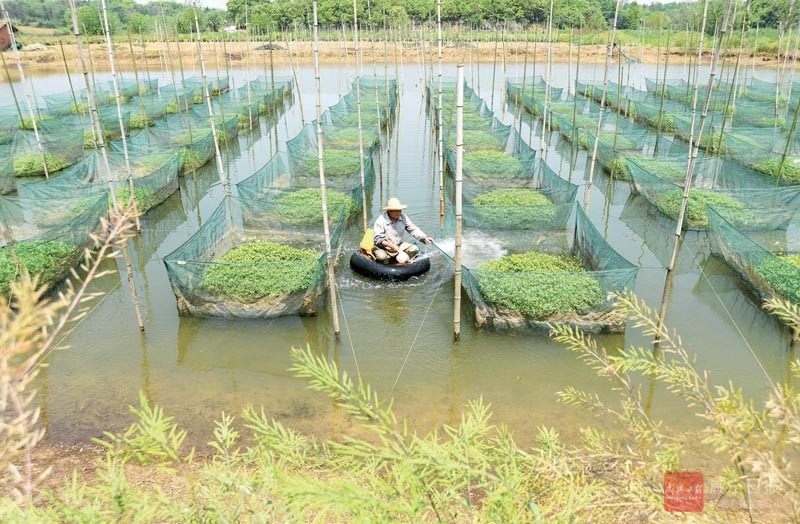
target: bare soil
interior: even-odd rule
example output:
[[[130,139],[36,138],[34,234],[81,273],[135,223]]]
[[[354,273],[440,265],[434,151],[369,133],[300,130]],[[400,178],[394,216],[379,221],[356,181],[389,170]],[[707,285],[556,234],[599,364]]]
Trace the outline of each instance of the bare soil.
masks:
[[[282,67],[289,65],[289,51],[294,65],[307,65],[313,63],[313,44],[309,42],[276,42],[271,50],[255,50],[264,42],[202,42],[202,55],[207,67],[263,67],[270,63]],[[133,43],[137,70],[159,71],[166,68],[179,69],[177,54],[181,54],[185,69],[198,69],[199,63],[196,42],[148,42],[144,45]],[[495,62],[502,63],[504,54],[506,63],[522,63],[526,54],[525,42],[506,42],[504,46],[497,46],[492,42],[476,42],[471,46],[443,45],[442,58],[445,63]],[[360,47],[365,60],[382,64],[385,60],[393,64],[396,60],[405,63],[427,63],[438,60],[438,49],[425,44],[402,45],[363,42]],[[603,63],[606,45],[571,46],[567,43],[554,43],[550,49],[551,61],[558,63],[576,62],[579,54],[582,63]],[[64,62],[59,45],[52,45],[41,51],[20,51],[20,58],[24,69],[64,71]],[[319,56],[320,62],[326,64],[352,61],[355,55],[355,47],[352,42],[321,42]],[[93,65],[96,70],[110,70],[110,61],[105,43],[99,40],[84,42],[85,53],[91,50],[91,62],[87,53],[87,69]],[[628,57],[646,64],[664,63],[666,50],[632,45],[623,50]],[[128,43],[117,43],[114,47],[115,60],[120,69],[131,70],[135,64]],[[527,47],[528,62],[546,63],[548,56],[547,45],[529,43]],[[81,71],[77,44],[64,44],[67,65],[72,73]],[[756,58],[756,66],[767,66],[774,63],[774,57],[761,56]],[[672,64],[683,60],[683,51],[672,50]],[[14,54],[8,50],[4,54],[10,69],[15,61]],[[728,56],[736,56],[738,50],[728,50]],[[746,58],[744,63],[749,63],[753,58]]]

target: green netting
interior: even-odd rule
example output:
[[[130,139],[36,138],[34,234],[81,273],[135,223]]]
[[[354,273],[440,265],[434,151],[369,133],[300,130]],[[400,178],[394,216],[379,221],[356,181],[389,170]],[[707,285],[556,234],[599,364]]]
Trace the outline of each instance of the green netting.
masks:
[[[60,116],[74,114],[88,113],[89,109],[87,90],[85,88],[77,90],[73,93],[70,91],[43,96],[46,105],[48,114],[52,116]],[[99,107],[108,104],[112,99],[113,91],[102,84],[92,86],[92,92],[96,106]]]
[[[787,136],[776,129],[751,128],[746,130],[741,129],[734,132],[726,132],[723,137],[723,149],[725,156],[729,157],[754,170],[774,178],[776,183],[781,181],[795,184],[800,183],[800,144],[796,139],[788,140],[788,151],[787,148]]]
[[[206,109],[199,107],[189,112],[178,114],[156,121],[154,125],[139,132],[127,140],[129,154],[143,156],[163,154],[172,155],[176,150],[180,152],[178,171],[180,175],[195,170],[214,158],[215,152],[213,137]],[[238,115],[232,115],[225,118],[215,117],[216,132],[221,145],[225,145],[226,141],[235,137],[238,130]],[[122,141],[111,141],[109,145],[110,150],[119,153],[123,152]]]
[[[174,114],[180,112],[186,111],[194,105],[196,96],[202,97],[203,88],[193,87],[183,87],[179,85],[167,85],[159,89],[158,97],[167,104],[167,114]]]
[[[92,246],[92,236],[100,227],[101,219],[107,212],[106,194],[97,195],[83,208],[70,213],[69,206],[72,200],[54,199],[45,202],[5,197],[0,198],[0,211],[4,224],[10,231],[14,239],[13,248],[21,267],[39,276],[39,284],[51,289],[67,277],[70,271],[83,257],[86,249]],[[0,295],[8,296],[10,291],[10,283],[18,278],[17,268],[4,236],[0,245]],[[39,214],[39,220],[58,224],[54,227],[48,228],[37,226],[28,219],[33,214]],[[49,217],[46,221],[44,215]]]
[[[169,103],[165,100],[155,95],[149,95],[145,96],[137,97],[129,102],[121,104],[122,112],[130,114],[130,129],[141,129],[153,125],[155,120],[162,118],[169,114],[168,109]]]
[[[648,130],[642,129],[630,129],[622,132],[610,131],[601,131],[599,135],[595,134],[594,130],[587,130],[587,148],[591,151],[594,147],[595,140],[597,140],[597,159],[604,170],[614,177],[625,180],[629,179],[623,156],[634,155],[641,152],[649,136]]]
[[[292,79],[279,78],[275,78],[274,81],[270,78],[260,77],[247,83],[238,90],[240,100],[254,102],[258,102],[258,111],[262,114],[276,107],[282,100],[290,95],[292,91],[293,83]]]
[[[96,145],[95,131],[89,113],[68,115],[40,122],[40,129],[45,132],[54,135],[69,133],[80,134],[83,138],[83,149],[94,149]],[[100,119],[100,123],[105,142],[121,139],[122,133],[116,104],[110,104],[103,107],[99,107],[97,113]],[[122,115],[123,129],[127,137],[130,133],[130,113],[125,111]]]
[[[178,310],[182,315],[254,318],[267,318],[291,314],[312,315],[316,313],[316,299],[326,287],[324,243],[321,227],[304,228],[275,220],[274,214],[266,212],[262,201],[227,197],[194,236],[164,259],[171,285],[177,299]],[[337,246],[339,233],[335,229],[331,245]]]
[[[358,141],[358,128],[334,125],[326,122],[323,126],[324,163],[326,183],[329,187],[340,189],[349,189],[360,184],[360,175],[361,159]],[[316,122],[306,125],[300,133],[287,142],[289,161],[292,171],[292,184],[299,187],[317,187],[319,183],[319,172]],[[369,126],[362,129],[362,137],[364,145],[365,171],[366,176],[367,165],[378,143],[377,127]]]
[[[364,128],[377,125],[383,127],[393,115],[397,105],[397,80],[380,78],[376,80],[371,78],[362,78],[360,84],[361,110],[361,121]],[[358,126],[358,104],[355,81],[348,94],[342,97],[339,102],[326,111],[328,120],[337,126]]]
[[[109,192],[108,177],[101,153],[94,153],[77,164],[69,168],[57,177],[29,184],[20,189],[20,193],[43,201],[60,196],[76,198],[74,205],[78,207],[85,205],[87,195]],[[130,155],[130,160],[137,211],[143,214],[162,202],[178,189],[178,172],[179,154],[177,149],[170,153],[144,155],[138,154]],[[126,205],[130,200],[130,188],[125,160],[122,154],[107,153],[116,200],[122,205]]]
[[[722,258],[738,273],[748,288],[760,301],[775,296],[787,299],[796,304],[800,304],[800,250],[796,237],[789,237],[785,228],[778,228],[756,231],[738,227],[725,218],[725,214],[712,207],[708,210],[709,220],[709,237],[713,254]]]
[[[9,134],[9,140],[4,143],[0,144],[0,162],[11,163],[11,170],[3,170],[3,176],[6,180],[0,185],[13,188],[13,184],[7,178],[11,176],[22,177],[41,176],[45,174],[42,156],[33,131],[15,130]],[[78,132],[70,132],[67,127],[40,128],[39,137],[49,174],[53,174],[75,163],[84,156],[82,134]]]
[[[479,252],[492,254],[465,260],[463,286],[474,305],[477,325],[495,329],[523,329],[546,330],[549,323],[564,323],[577,326],[592,332],[623,332],[625,325],[624,316],[614,313],[607,299],[608,292],[618,292],[634,284],[638,269],[610,247],[578,205],[572,203],[552,206],[552,220],[529,220],[522,223],[511,222],[504,228],[489,227],[480,215],[479,206],[464,205],[464,223],[467,231],[472,224],[480,228],[480,234],[465,231],[465,237],[479,239],[484,249]],[[542,213],[538,206],[515,206],[505,212],[510,216],[526,213]],[[454,217],[450,213],[445,224],[446,232],[453,233]],[[504,255],[497,259],[498,252]]]
[[[240,197],[227,197],[194,236],[164,259],[181,315],[263,318],[292,314],[311,315],[316,313],[316,300],[326,286],[322,204],[318,173],[316,123],[312,123],[288,143],[289,154],[276,154],[265,166],[236,186]],[[338,250],[345,222],[361,209],[360,159],[357,129],[335,124],[327,111],[322,118],[325,146],[328,211],[331,227],[331,247]],[[374,127],[363,135],[365,146],[365,179],[369,184],[373,179],[371,159],[378,129]],[[326,147],[329,140],[337,149]]]
[[[690,193],[685,220],[683,225],[684,229],[706,229],[708,225],[708,216],[706,210],[706,204],[714,205],[727,220],[739,226],[754,228],[786,227],[791,219],[789,210],[796,209],[800,201],[800,190],[790,187],[776,189],[736,188],[693,188]],[[655,175],[653,166],[644,166],[631,159],[627,164],[634,189],[640,193],[670,219],[677,220],[683,193],[683,181],[674,181]],[[768,218],[762,213],[753,213],[759,209],[776,209],[780,212]]]

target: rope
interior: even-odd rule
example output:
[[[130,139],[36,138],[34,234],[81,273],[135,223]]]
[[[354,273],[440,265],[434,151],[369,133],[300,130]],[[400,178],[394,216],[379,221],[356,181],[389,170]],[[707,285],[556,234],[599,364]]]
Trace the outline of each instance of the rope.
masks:
[[[735,320],[719,294],[706,274],[705,271],[701,270],[701,275],[709,286],[736,330],[739,334],[753,358],[774,390],[778,389],[768,373],[749,342]],[[694,261],[698,268],[701,268],[697,258],[692,250],[690,245],[687,242],[686,246]]]
[[[361,375],[359,366],[352,338],[343,303],[341,299],[342,294],[338,292],[340,288],[339,288],[334,281],[334,285],[340,298],[339,303],[339,307],[342,313],[345,329],[350,345],[352,354],[356,369],[359,380],[361,380]]]
[[[418,338],[427,317],[432,307],[442,283],[443,283],[446,272],[442,270],[442,275],[439,282],[436,287],[431,301],[426,309],[425,313],[413,340],[406,354],[400,369],[389,393],[389,396],[391,396],[398,382],[406,364]]]

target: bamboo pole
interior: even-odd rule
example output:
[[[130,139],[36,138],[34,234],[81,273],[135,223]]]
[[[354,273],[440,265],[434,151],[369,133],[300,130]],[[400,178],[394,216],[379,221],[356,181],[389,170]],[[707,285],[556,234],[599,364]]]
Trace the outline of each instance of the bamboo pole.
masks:
[[[127,31],[127,38],[128,40],[134,74],[135,82],[137,87],[137,91],[136,95],[139,100],[145,127],[148,127],[148,119],[146,109],[144,103],[144,99],[141,86],[139,81],[139,77],[135,53],[133,47],[131,36],[129,31]],[[150,84],[148,82],[145,92],[149,92],[150,88]]]
[[[663,112],[667,77],[669,64],[670,52],[670,43],[671,31],[667,31],[666,51],[667,55],[665,58],[664,73],[660,94],[659,107],[659,111],[657,123],[656,140],[653,153],[658,154],[658,147],[661,135],[663,120]]]
[[[201,46],[199,22],[197,12],[197,0],[193,0],[193,9],[196,32],[196,39],[198,56],[201,72],[204,92],[207,106],[214,145],[218,172],[223,188],[225,196],[230,196],[230,182],[226,174],[223,163],[220,150],[210,93],[208,86],[204,59]]]
[[[549,140],[550,130],[548,126],[553,126],[549,120],[548,115],[550,108],[550,102],[552,66],[552,49],[553,45],[552,38],[552,22],[554,10],[554,0],[551,0],[548,21],[548,36],[547,63],[545,69],[545,93],[543,107],[544,109],[542,117],[542,134],[540,144],[539,178],[542,176],[549,149]]]
[[[359,143],[360,173],[363,227],[365,232],[368,228],[368,222],[365,181],[365,168],[363,138],[363,131],[361,107],[361,74],[360,49],[357,7],[357,0],[353,0],[353,11],[354,19],[353,23],[355,54],[356,88],[358,137]]]
[[[301,128],[305,121],[303,114],[303,109],[302,98],[300,93],[300,89],[299,82],[292,58],[288,37],[285,41],[287,48],[287,55],[291,70],[294,82],[295,92],[297,97],[300,114],[301,122]]]
[[[577,114],[578,92],[581,57],[581,48],[583,24],[582,21],[578,38],[578,47],[576,61],[576,68],[574,84],[573,107],[571,136],[570,141],[570,148],[569,181],[571,182],[575,158],[577,155],[577,144],[575,127],[576,127]]]
[[[145,72],[149,89],[152,85],[152,81],[150,76],[150,72],[148,60],[146,50],[146,42],[143,37],[141,31],[139,33],[140,38],[139,41],[142,47],[142,60],[145,68]]]
[[[84,80],[89,108],[89,113],[105,169],[111,202],[116,213],[120,211],[113,182],[113,178],[108,159],[105,141],[102,131],[92,88],[87,70],[78,22],[77,13],[74,0],[69,0],[69,3],[73,29],[77,44]],[[144,324],[139,305],[138,295],[135,284],[131,260],[127,240],[123,238],[120,242],[126,268],[127,277],[140,331],[144,331]]]
[[[457,64],[456,96],[456,162],[455,185],[455,255],[454,308],[454,341],[459,341],[461,330],[461,292],[462,270],[462,216],[463,212],[462,205],[463,149],[463,117],[464,95],[464,64]]]
[[[127,144],[126,132],[123,120],[118,82],[110,31],[108,21],[106,4],[106,0],[100,0],[103,20],[103,25],[112,76],[112,84],[114,91],[119,126],[123,148],[127,178],[130,192],[130,201],[135,214],[136,231],[141,231],[141,224],[139,215],[138,204],[136,198],[132,172]]]
[[[497,37],[497,29],[495,29],[495,45],[493,63],[492,77],[491,88],[491,102],[490,106],[492,111],[494,111],[494,97],[496,77],[497,54],[498,54],[499,39]],[[441,50],[440,53],[441,56]]]
[[[527,58],[528,50],[528,46],[527,29],[526,31],[526,40],[524,53],[523,76],[520,99],[518,102],[518,111],[514,115],[514,122],[512,127],[516,129],[517,121],[519,121],[519,130],[520,136],[522,129],[522,112],[525,105],[525,93],[527,74],[527,70],[528,62]]]
[[[603,113],[605,106],[607,90],[608,86],[609,66],[615,46],[615,42],[617,23],[619,11],[620,0],[616,0],[614,19],[612,28],[611,39],[606,56],[606,60],[604,74],[604,79],[597,124],[590,165],[589,178],[585,192],[585,209],[588,213],[591,197],[591,192],[597,155]]]
[[[324,139],[322,130],[321,89],[319,58],[319,40],[318,31],[317,0],[313,0],[313,24],[314,39],[313,48],[315,75],[316,123],[318,159],[324,232],[326,248],[327,272],[333,320],[334,334],[338,338],[340,332],[339,325],[334,270],[334,263],[331,243],[326,192],[326,183],[324,171]]]
[[[722,41],[726,31],[732,0],[728,0],[727,7],[725,11],[722,29],[716,39],[703,108],[698,128],[697,139],[694,135],[694,125],[698,93],[697,82],[693,90],[692,124],[690,134],[690,148],[682,199],[676,226],[673,248],[668,267],[659,315],[659,327],[663,326],[664,319],[666,312],[668,293],[674,277],[674,268],[678,254],[688,199],[694,175],[694,170],[700,145],[702,141],[702,134],[707,112],[710,102],[711,92],[716,73]],[[709,0],[705,0],[701,31],[698,46],[698,60],[696,66],[698,70],[702,55],[703,43]],[[656,336],[656,344],[660,342],[660,337]],[[750,0],[747,1],[749,10]]]
[[[65,73],[67,77],[68,83],[70,87],[70,90],[75,107],[79,106],[78,105],[68,65],[63,46],[63,42],[59,41],[59,44],[63,62],[64,63]]]
[[[437,114],[438,118],[437,127],[438,132],[437,141],[437,151],[439,182],[439,205],[440,217],[444,217],[444,152],[443,137],[442,78],[442,35],[441,12],[441,0],[437,0],[437,18],[438,40],[438,97]]]
[[[47,166],[45,153],[42,144],[38,130],[38,124],[33,109],[34,105],[31,100],[31,96],[27,88],[26,80],[15,38],[10,18],[2,0],[0,0],[0,10],[2,10],[4,18],[9,28],[10,44],[14,54],[15,60],[20,76],[20,84],[22,85],[26,100],[29,117],[31,118],[32,126],[37,144],[42,160],[45,177],[49,179],[49,171]],[[22,119],[20,123],[22,125]]]
[[[24,118],[20,106],[7,65],[4,53],[0,52],[0,57],[2,60],[3,65],[6,76],[11,92],[18,115],[20,123],[20,127],[24,127]],[[74,93],[73,96],[74,99]]]

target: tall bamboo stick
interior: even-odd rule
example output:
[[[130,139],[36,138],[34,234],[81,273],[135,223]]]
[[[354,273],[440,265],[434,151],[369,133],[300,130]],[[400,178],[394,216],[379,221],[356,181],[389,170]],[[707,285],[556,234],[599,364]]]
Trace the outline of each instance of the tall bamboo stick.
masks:
[[[77,43],[80,60],[82,66],[90,117],[95,134],[98,147],[100,149],[109,188],[109,192],[113,208],[119,213],[120,209],[113,182],[113,178],[108,159],[105,141],[102,131],[88,72],[81,39],[81,35],[78,25],[77,11],[74,0],[69,0],[69,3],[73,29]],[[136,289],[128,245],[126,239],[121,240],[121,249],[123,253],[128,281],[140,331],[144,331],[144,324],[139,305],[138,294]]]
[[[340,332],[339,325],[334,270],[334,263],[331,245],[329,222],[327,206],[326,185],[324,170],[324,139],[322,130],[321,89],[319,59],[319,40],[318,31],[317,0],[313,0],[313,23],[314,39],[313,49],[315,73],[316,123],[318,158],[318,166],[319,170],[324,233],[325,238],[328,282],[335,336],[338,338]]]
[[[4,18],[9,29],[10,43],[12,49],[14,53],[15,60],[20,76],[20,81],[26,98],[26,102],[29,116],[31,119],[33,129],[38,148],[40,153],[43,165],[43,170],[46,178],[49,178],[49,171],[47,166],[45,153],[42,144],[38,130],[38,124],[33,110],[34,104],[31,100],[31,96],[28,90],[25,77],[10,18],[2,0],[0,0],[0,10],[2,10]],[[22,119],[20,123],[22,125]]]
[[[204,92],[207,106],[214,145],[218,172],[223,188],[226,197],[230,195],[230,183],[225,171],[220,150],[210,93],[207,80],[204,58],[201,45],[199,22],[197,12],[197,0],[193,0],[193,9],[195,24],[197,49],[201,72]]]
[[[362,204],[363,229],[366,231],[368,227],[368,223],[365,181],[365,166],[363,140],[363,132],[361,106],[361,72],[360,49],[357,7],[357,0],[353,0],[353,11],[354,19],[353,23],[355,54],[356,88],[358,137],[359,143],[360,173]]]
[[[141,225],[139,216],[138,205],[135,195],[135,191],[132,172],[127,144],[126,132],[123,120],[118,82],[113,49],[108,21],[106,4],[105,0],[100,0],[103,19],[103,25],[112,76],[112,84],[114,91],[119,126],[123,148],[128,183],[130,194],[130,201],[136,217],[135,219],[137,231],[141,231]]]
[[[459,341],[461,329],[461,320],[460,316],[461,308],[462,254],[462,216],[463,212],[462,207],[463,148],[463,121],[464,89],[464,64],[457,64],[456,98],[456,162],[455,185],[455,255],[454,308],[454,341]]]
[[[64,63],[65,73],[67,77],[68,83],[70,87],[70,90],[75,107],[77,108],[78,104],[75,93],[68,65],[63,46],[63,42],[59,41],[59,44],[63,62]]]
[[[15,106],[16,107],[20,123],[20,127],[24,127],[24,119],[20,105],[13,84],[7,65],[4,54],[0,51],[0,57],[2,60],[3,65],[6,76],[10,89]]]
[[[619,11],[620,0],[616,0],[615,11],[610,43],[606,55],[606,60],[604,74],[604,81],[597,124],[590,165],[589,178],[585,192],[585,209],[588,211],[590,203],[592,186],[595,167],[603,114],[608,86],[609,66],[615,46],[615,42],[617,23]]]
[[[438,117],[437,128],[438,132],[437,141],[438,146],[437,151],[439,182],[439,205],[440,217],[444,217],[444,156],[443,133],[442,82],[442,35],[441,12],[441,0],[437,0],[437,18],[438,40],[438,98],[437,113]]]

